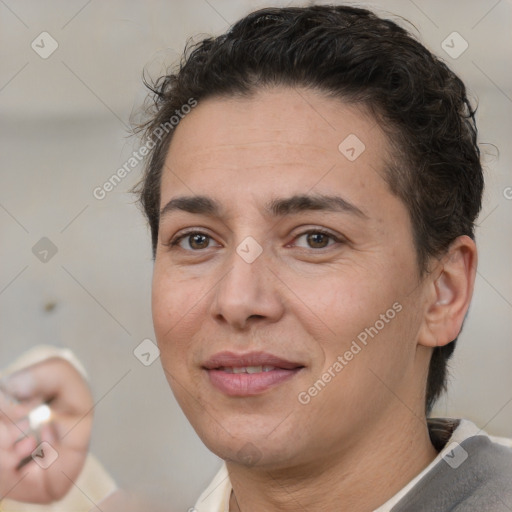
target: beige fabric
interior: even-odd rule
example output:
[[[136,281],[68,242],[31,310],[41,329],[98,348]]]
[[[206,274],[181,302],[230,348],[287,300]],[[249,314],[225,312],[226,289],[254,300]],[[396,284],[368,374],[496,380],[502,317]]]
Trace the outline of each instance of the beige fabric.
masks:
[[[227,468],[225,463],[223,463],[220,469],[214,477],[212,481],[198,499],[192,512],[229,512],[229,504],[232,488]]]
[[[87,380],[89,379],[83,366],[70,349],[64,348],[60,348],[48,345],[39,345],[24,353],[5,368],[0,371],[0,379],[8,375],[27,367],[31,366],[48,359],[55,357],[64,359],[74,366],[82,375]]]
[[[0,502],[0,512],[87,512],[97,504],[117,489],[116,483],[93,455],[89,454],[82,470],[75,484],[63,499],[48,505],[27,504],[5,499]],[[63,358],[69,362],[87,379],[87,375],[82,365],[70,350],[49,346],[38,346],[24,354],[0,373],[1,378],[21,369],[55,357]]]

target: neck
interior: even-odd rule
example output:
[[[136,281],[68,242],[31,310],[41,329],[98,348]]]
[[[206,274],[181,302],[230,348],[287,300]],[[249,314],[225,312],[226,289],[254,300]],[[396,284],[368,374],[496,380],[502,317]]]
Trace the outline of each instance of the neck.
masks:
[[[285,512],[298,510],[368,512],[380,507],[418,474],[437,456],[437,452],[431,444],[426,423],[407,411],[408,415],[383,425],[381,422],[348,449],[338,452],[330,448],[323,461],[315,461],[280,469],[248,467],[226,462],[233,490],[230,502],[230,512],[277,511]]]

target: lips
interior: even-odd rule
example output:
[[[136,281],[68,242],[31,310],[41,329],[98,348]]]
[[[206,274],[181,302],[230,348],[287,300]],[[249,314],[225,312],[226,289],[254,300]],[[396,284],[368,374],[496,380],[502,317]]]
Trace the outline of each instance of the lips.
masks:
[[[207,372],[211,384],[220,391],[229,396],[254,396],[262,393],[288,380],[297,374],[305,366],[300,363],[283,359],[274,355],[261,352],[254,352],[243,354],[238,354],[231,352],[221,352],[213,356],[203,364],[203,369]]]
[[[243,354],[236,354],[232,352],[221,352],[213,356],[204,363],[203,367],[207,369],[216,369],[224,367],[234,367],[269,366],[277,368],[290,370],[303,366],[302,364],[283,359],[273,355],[262,352],[254,352]]]

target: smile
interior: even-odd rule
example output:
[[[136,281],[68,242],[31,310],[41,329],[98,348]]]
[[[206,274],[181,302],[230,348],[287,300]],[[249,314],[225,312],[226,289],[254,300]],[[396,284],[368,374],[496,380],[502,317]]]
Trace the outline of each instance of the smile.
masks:
[[[245,373],[252,374],[271,371],[277,368],[270,366],[266,365],[264,366],[258,366],[236,367],[222,367],[218,369],[228,373],[240,374]]]
[[[229,352],[224,352],[215,355],[203,365],[203,369],[207,372],[210,384],[223,393],[229,396],[245,397],[258,395],[287,381],[293,377],[304,368],[304,365],[279,358],[270,354],[257,352],[245,354],[236,354]]]

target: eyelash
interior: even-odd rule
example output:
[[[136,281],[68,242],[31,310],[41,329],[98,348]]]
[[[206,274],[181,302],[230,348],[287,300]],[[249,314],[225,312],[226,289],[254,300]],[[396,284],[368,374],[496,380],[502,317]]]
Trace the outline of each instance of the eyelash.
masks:
[[[206,236],[211,239],[214,238],[204,232],[196,230],[192,230],[183,233],[172,239],[169,243],[164,244],[170,247],[174,247],[178,246],[181,241],[186,238],[197,234]],[[311,229],[298,234],[294,239],[294,241],[305,235],[312,234],[321,234],[325,235],[335,242],[338,243],[342,243],[345,241],[335,236],[335,235],[330,232],[320,228]],[[331,245],[326,246],[315,250],[319,251],[327,248]],[[193,250],[184,249],[191,252],[201,252],[201,250]],[[316,248],[308,248],[314,250]]]
[[[181,241],[187,237],[198,234],[207,236],[211,239],[214,238],[207,234],[207,233],[195,230],[191,230],[183,233],[173,239],[167,244],[164,244],[173,247],[174,247],[178,245]],[[197,252],[199,251],[194,251]]]

